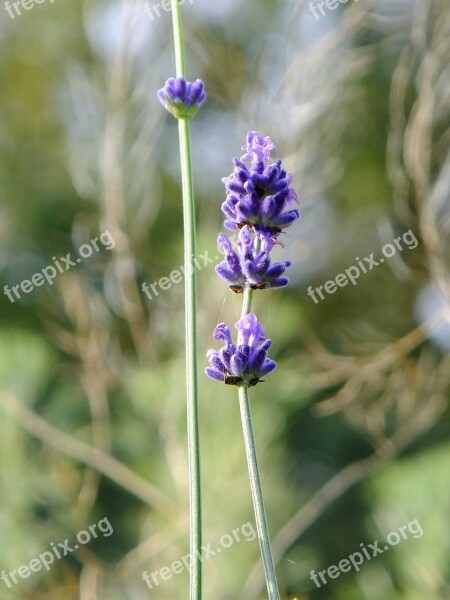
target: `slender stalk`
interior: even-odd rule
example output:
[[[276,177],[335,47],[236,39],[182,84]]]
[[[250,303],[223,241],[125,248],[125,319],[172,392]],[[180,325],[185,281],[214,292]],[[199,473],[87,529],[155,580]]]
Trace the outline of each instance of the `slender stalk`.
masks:
[[[195,210],[190,145],[189,123],[187,119],[178,119],[179,131],[182,183],[184,231],[184,262],[186,267],[185,286],[185,313],[187,412],[190,512],[190,553],[193,558],[190,567],[190,600],[202,600],[202,569],[201,556],[202,534],[201,507],[200,458],[198,415],[197,347],[196,306],[196,272],[192,265],[192,258],[196,255]],[[178,0],[172,0],[172,8],[176,69],[177,76],[185,77],[185,61],[181,11]]]
[[[252,497],[254,508],[256,525],[264,569],[269,600],[280,600],[280,598],[271,548],[262,490],[256,453],[256,449],[253,431],[249,401],[248,392],[248,385],[245,383],[238,388],[241,418],[246,452]],[[250,312],[252,300],[252,290],[248,287],[244,292],[242,311],[241,316],[244,316]]]
[[[241,313],[241,318],[250,313],[251,309],[253,290],[249,287],[248,287],[244,290],[243,299],[243,303]]]
[[[175,59],[176,73],[177,77],[186,77],[186,69],[184,45],[184,41],[181,12],[181,7],[178,0],[171,0],[172,6],[172,20],[174,37]]]
[[[248,282],[244,291],[243,298],[243,303],[241,313],[241,318],[250,313],[252,301],[253,291]],[[261,245],[261,241],[259,237],[256,239],[255,254],[256,256],[260,251]]]

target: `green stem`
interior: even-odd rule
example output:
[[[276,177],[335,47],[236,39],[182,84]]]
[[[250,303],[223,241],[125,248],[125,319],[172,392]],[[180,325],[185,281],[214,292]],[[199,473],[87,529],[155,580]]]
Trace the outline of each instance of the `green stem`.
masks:
[[[250,313],[251,309],[253,290],[249,287],[244,290],[243,299],[243,303],[241,313],[241,318]]]
[[[252,300],[253,292],[252,288],[247,284],[244,293],[242,309],[241,314],[241,318],[250,313],[251,309]],[[254,253],[256,256],[260,251],[261,245],[261,241],[259,237],[256,239],[256,243]]]
[[[257,460],[255,442],[252,424],[248,392],[248,385],[245,383],[238,388],[241,417],[245,446],[252,497],[254,508],[256,525],[264,569],[269,600],[280,600],[278,586],[271,548],[259,471]],[[252,290],[248,287],[244,292],[243,306],[241,316],[244,316],[250,312],[252,300]]]
[[[185,61],[184,42],[183,30],[182,25],[181,8],[178,0],[171,0],[172,4],[172,18],[174,38],[176,73],[177,77],[185,77],[186,69]]]
[[[200,453],[198,415],[197,347],[196,306],[196,272],[191,259],[196,256],[195,211],[190,144],[189,123],[187,119],[178,119],[179,131],[182,183],[184,231],[184,262],[186,267],[185,286],[185,315],[186,361],[187,411],[190,512],[190,553],[192,557],[190,569],[190,600],[202,600],[202,568],[201,557],[202,535],[200,467]],[[177,76],[185,77],[185,63],[181,11],[178,0],[172,0],[173,27]]]

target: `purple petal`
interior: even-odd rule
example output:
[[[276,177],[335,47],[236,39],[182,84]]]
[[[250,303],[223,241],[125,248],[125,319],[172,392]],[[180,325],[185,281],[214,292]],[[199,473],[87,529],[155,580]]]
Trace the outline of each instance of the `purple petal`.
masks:
[[[210,366],[220,372],[225,373],[226,370],[225,367],[217,354],[215,356],[211,355],[209,358]]]
[[[212,379],[220,381],[224,382],[225,378],[224,374],[217,370],[213,368],[209,367],[208,366],[205,370],[206,375]]]
[[[254,372],[258,373],[262,367],[267,357],[267,352],[262,348],[258,348],[253,354],[250,359],[248,365],[248,369],[250,372]]]
[[[235,354],[231,357],[230,366],[230,373],[235,376],[240,376],[242,375],[243,367],[241,358]]]
[[[227,189],[231,191],[232,192],[239,194],[245,194],[245,188],[239,183],[234,180],[230,181],[228,181],[226,185]]]
[[[242,272],[239,258],[237,254],[233,251],[226,255],[226,263],[228,267],[237,277],[241,277],[242,276]]]
[[[272,219],[274,216],[276,212],[276,205],[275,200],[273,196],[267,196],[269,197],[265,198],[261,206],[261,214],[264,219]]]
[[[297,209],[284,213],[280,215],[274,220],[272,225],[275,227],[284,227],[288,226],[294,222],[299,217],[299,213]]]
[[[234,208],[235,207],[231,207],[228,201],[226,201],[222,203],[221,207],[222,211],[224,214],[232,219],[234,219],[236,215]]]
[[[259,274],[253,261],[249,260],[245,260],[242,266],[244,275],[248,279],[251,284],[259,284],[261,281],[261,277]]]
[[[217,240],[217,244],[222,250],[224,254],[226,254],[233,251],[232,246],[232,245],[229,239],[225,234],[219,232]]]
[[[275,263],[267,269],[266,273],[266,277],[269,278],[276,278],[283,274],[286,270],[286,266],[290,266],[290,263],[286,264],[286,263],[277,262],[279,263]]]
[[[248,345],[252,347],[256,346],[261,341],[265,339],[264,335],[264,331],[261,324],[259,323],[255,314],[249,313],[240,319],[235,325],[235,326],[238,331],[238,345]]]
[[[224,221],[224,225],[227,229],[232,230],[236,230],[238,229],[238,225],[237,224],[234,220],[229,219]]]
[[[190,85],[190,99],[192,104],[194,104],[198,102],[201,98],[204,93],[204,83],[199,79],[198,79]]]
[[[230,363],[231,359],[235,352],[235,347],[230,345],[231,346],[221,348],[219,351],[219,357],[222,363],[223,363],[225,367],[229,372],[230,368]]]
[[[266,253],[264,253],[260,259],[256,264],[257,273],[261,276],[266,273],[270,265],[271,259],[270,261],[270,256]]]
[[[175,94],[177,95],[180,100],[184,99],[186,95],[187,84],[186,80],[182,77],[178,77],[175,82],[174,87]]]
[[[274,360],[267,359],[266,360],[261,368],[259,372],[259,376],[264,376],[268,374],[274,370],[277,366],[277,364]]]
[[[216,327],[214,331],[213,337],[218,340],[222,341],[227,344],[230,345],[232,344],[231,332],[228,326],[224,323],[219,323]]]
[[[218,264],[215,268],[216,273],[225,281],[230,284],[232,284],[239,283],[240,277],[236,276],[236,274],[225,266],[224,263]]]
[[[289,279],[286,277],[282,277],[274,279],[270,283],[270,287],[275,288],[285,287],[289,283]]]

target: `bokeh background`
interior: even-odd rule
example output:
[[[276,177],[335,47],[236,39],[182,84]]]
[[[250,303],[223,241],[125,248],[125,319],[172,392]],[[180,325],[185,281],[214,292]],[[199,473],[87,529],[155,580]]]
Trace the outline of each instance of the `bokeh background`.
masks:
[[[198,215],[198,251],[215,257],[224,189],[220,179],[229,174],[249,129],[271,136],[301,198],[302,218],[285,235],[277,256],[294,261],[289,288],[257,294],[255,308],[273,342],[272,353],[280,368],[251,393],[256,437],[280,587],[285,600],[429,600],[450,598],[450,441],[449,437],[450,261],[450,12],[448,0],[350,0],[316,18],[302,0],[195,0],[183,6],[189,78],[203,78],[209,99],[191,125]],[[9,588],[0,579],[0,599],[124,600],[189,598],[186,571],[150,590],[142,580],[142,571],[157,571],[188,553],[187,465],[184,393],[183,284],[174,285],[150,301],[140,286],[161,279],[182,264],[182,221],[176,121],[159,106],[155,93],[174,70],[170,13],[151,19],[143,1],[112,0],[76,2],[46,0],[12,19],[2,5],[0,20],[1,67],[0,140],[0,266],[2,285],[15,285],[107,230],[114,238],[115,248],[104,249],[13,303],[2,293],[0,331],[0,568],[10,572],[85,528],[105,517],[115,530]],[[201,434],[204,501],[204,539],[215,548],[219,538],[253,519],[236,392],[200,375]],[[205,599],[256,600],[266,598],[257,542],[240,542],[204,563]],[[202,371],[216,323],[237,321],[241,302],[218,280],[211,264],[198,272],[199,362]],[[424,535],[412,537],[318,589],[308,573],[324,569],[417,518]],[[381,256],[381,247],[410,229],[418,239],[417,249],[406,249],[317,304],[306,294],[355,263],[356,257]]]

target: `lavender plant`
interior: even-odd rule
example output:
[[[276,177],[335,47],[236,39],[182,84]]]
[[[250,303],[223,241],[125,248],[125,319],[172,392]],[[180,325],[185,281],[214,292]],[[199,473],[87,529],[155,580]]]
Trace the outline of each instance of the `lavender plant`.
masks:
[[[250,410],[248,388],[256,385],[278,365],[266,355],[272,343],[266,336],[263,327],[251,309],[253,291],[284,287],[288,284],[288,278],[284,275],[286,268],[290,266],[290,261],[272,263],[270,253],[279,240],[279,235],[299,217],[299,210],[293,206],[298,202],[296,193],[291,186],[292,176],[282,169],[280,160],[270,162],[271,152],[276,148],[269,137],[264,138],[258,133],[253,131],[248,133],[246,145],[242,148],[245,153],[239,160],[235,158],[233,174],[223,180],[228,195],[221,208],[226,217],[225,227],[232,230],[240,230],[235,249],[229,238],[221,232],[218,237],[218,244],[225,254],[225,259],[216,268],[217,273],[235,293],[243,293],[242,316],[235,326],[238,332],[236,345],[232,340],[231,331],[225,323],[218,324],[214,332],[214,338],[223,342],[224,346],[219,350],[209,350],[207,354],[209,365],[205,372],[210,378],[238,387],[240,409],[254,510],[269,599],[276,600],[280,599],[272,554],[261,485]]]
[[[163,106],[178,119],[182,184],[184,235],[184,265],[190,264],[191,257],[196,255],[195,204],[191,160],[189,122],[206,99],[203,81],[197,79],[194,83],[185,80],[185,55],[180,3],[176,0],[171,1],[176,70],[176,78],[169,78],[164,87],[157,91],[158,97]],[[196,269],[187,269],[185,279],[185,328],[186,350],[186,389],[187,409],[190,515],[190,554],[193,559],[190,564],[190,600],[202,600],[202,565],[201,561],[202,539],[201,491],[200,470],[200,453],[198,415],[197,345],[196,302]]]

